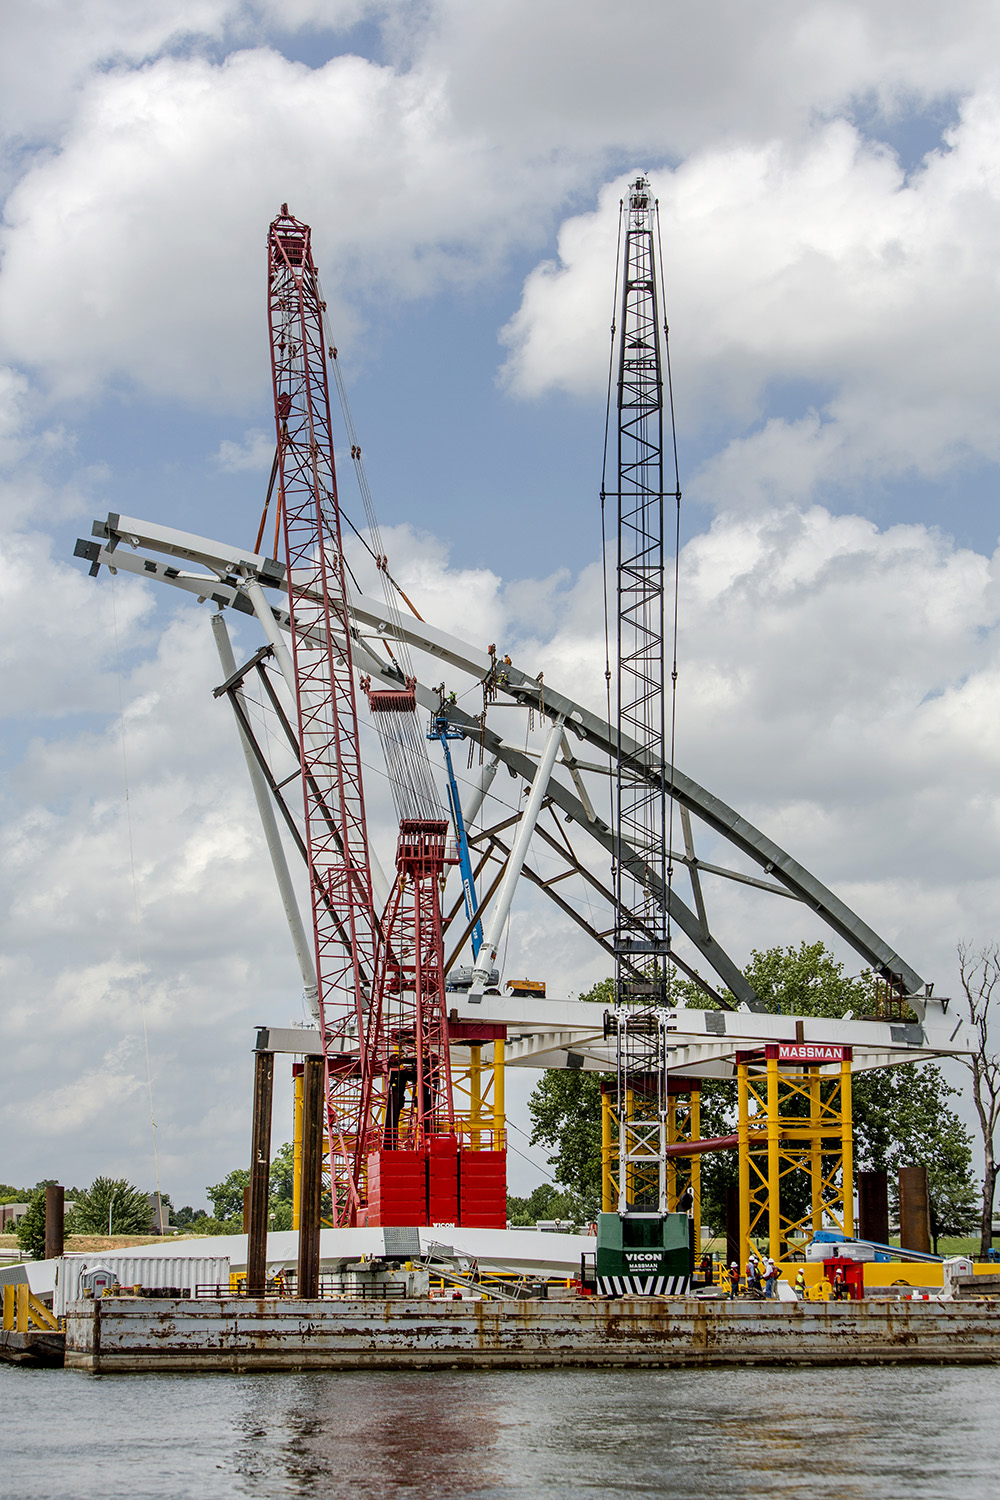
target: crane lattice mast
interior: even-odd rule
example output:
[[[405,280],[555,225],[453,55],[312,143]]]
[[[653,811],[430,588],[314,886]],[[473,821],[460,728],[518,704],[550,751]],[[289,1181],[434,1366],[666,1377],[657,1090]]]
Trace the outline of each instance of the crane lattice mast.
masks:
[[[368,1078],[378,1067],[368,1045],[368,1011],[379,961],[380,933],[373,898],[334,455],[321,301],[309,227],[296,220],[285,206],[270,227],[268,245],[268,307],[278,459],[279,499],[285,555],[321,1029],[325,1041],[327,1108],[334,1215],[338,1224],[356,1221],[363,1189],[357,1128]]]
[[[669,907],[669,797],[665,778],[651,779],[647,768],[667,760],[670,690],[666,651],[669,618],[665,571],[665,501],[679,502],[679,488],[667,488],[664,409],[666,356],[658,262],[658,211],[646,176],[631,182],[623,208],[625,232],[619,267],[621,290],[617,332],[617,473],[618,531],[617,580],[617,756],[614,789],[616,932],[616,1016],[618,1040],[619,1211],[666,1212],[665,1146],[668,965],[671,943]]]

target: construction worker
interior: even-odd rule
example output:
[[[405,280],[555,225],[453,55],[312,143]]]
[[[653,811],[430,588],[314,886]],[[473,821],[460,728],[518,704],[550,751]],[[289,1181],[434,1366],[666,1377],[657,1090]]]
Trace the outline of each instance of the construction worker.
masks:
[[[748,1295],[760,1296],[762,1292],[760,1277],[760,1264],[755,1250],[751,1250],[746,1269],[746,1290]]]
[[[833,1300],[842,1300],[849,1295],[844,1267],[841,1265],[836,1268],[833,1279],[832,1292]]]
[[[740,1278],[739,1273],[739,1269],[737,1261],[733,1261],[729,1269],[730,1294],[733,1298],[739,1296],[739,1284]]]
[[[764,1297],[772,1300],[776,1295],[775,1290],[778,1274],[776,1266],[773,1258],[768,1257],[765,1263],[764,1272]]]
[[[796,1275],[793,1287],[798,1300],[804,1300],[806,1287],[806,1281],[804,1271],[804,1267],[800,1266]]]

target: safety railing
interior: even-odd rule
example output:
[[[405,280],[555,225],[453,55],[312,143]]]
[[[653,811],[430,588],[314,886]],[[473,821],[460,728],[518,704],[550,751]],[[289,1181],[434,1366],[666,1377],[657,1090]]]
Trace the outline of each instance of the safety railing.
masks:
[[[4,1330],[25,1333],[31,1331],[60,1332],[59,1319],[32,1293],[27,1282],[3,1285],[3,1304],[2,1325]]]

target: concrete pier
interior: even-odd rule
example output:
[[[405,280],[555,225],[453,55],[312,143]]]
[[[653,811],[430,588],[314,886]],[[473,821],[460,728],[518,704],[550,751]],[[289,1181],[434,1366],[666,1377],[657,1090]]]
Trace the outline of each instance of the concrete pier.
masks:
[[[728,1364],[795,1365],[1000,1362],[1000,1304],[994,1301],[913,1302],[885,1299],[854,1303],[702,1301],[692,1298],[500,1302],[406,1301],[301,1301],[241,1298],[181,1300],[106,1297],[70,1307],[66,1319],[65,1366],[95,1373],[148,1371],[358,1369],[597,1367],[697,1367]]]

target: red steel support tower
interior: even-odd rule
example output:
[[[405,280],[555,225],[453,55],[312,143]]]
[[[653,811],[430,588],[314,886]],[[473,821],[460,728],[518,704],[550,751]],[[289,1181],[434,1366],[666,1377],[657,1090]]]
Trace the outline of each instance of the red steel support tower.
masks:
[[[321,302],[309,228],[292,217],[285,206],[270,227],[268,246],[268,303],[274,401],[279,459],[279,496],[285,552],[320,1013],[326,1056],[327,1117],[335,1222],[356,1223],[362,1194],[360,1143],[357,1138],[366,1075],[376,1062],[368,1044],[368,1008],[379,960],[379,926],[373,901],[334,456]]]

